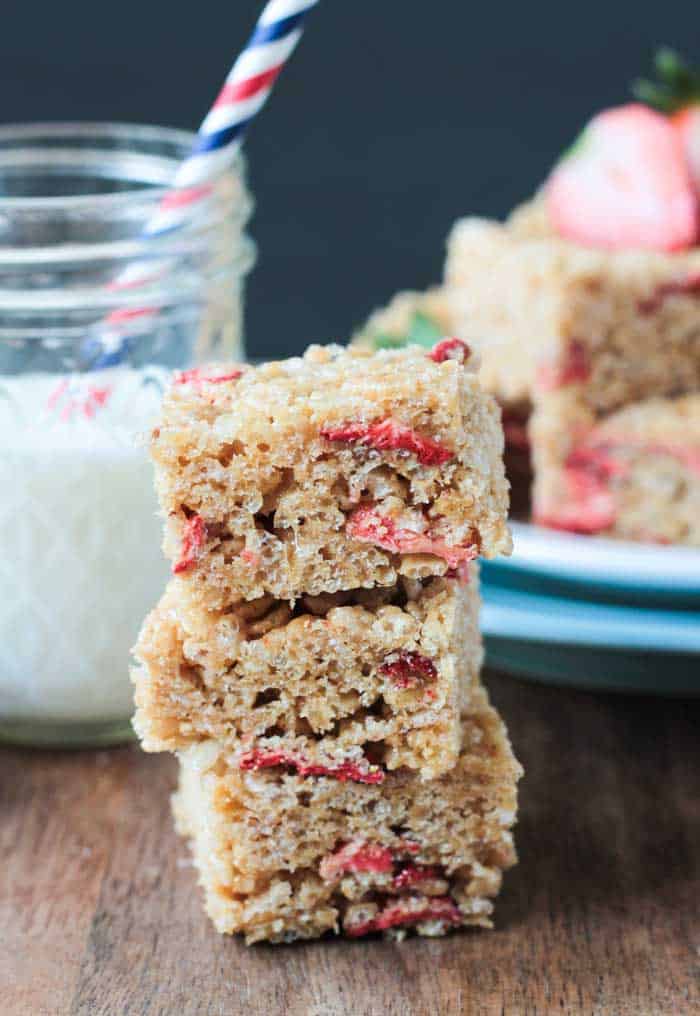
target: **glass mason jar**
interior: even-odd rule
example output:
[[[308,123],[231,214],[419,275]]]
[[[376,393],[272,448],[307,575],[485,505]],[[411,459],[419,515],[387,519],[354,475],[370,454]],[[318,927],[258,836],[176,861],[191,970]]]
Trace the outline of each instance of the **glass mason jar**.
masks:
[[[63,124],[0,128],[0,533],[0,569],[5,590],[0,605],[0,741],[60,746],[114,743],[131,735],[132,692],[129,677],[129,653],[144,615],[157,603],[167,579],[150,465],[137,437],[147,432],[172,369],[207,361],[240,357],[243,283],[255,255],[244,230],[252,209],[241,161],[195,204],[186,223],[148,239],[143,230],[161,204],[177,166],[190,149],[193,135],[172,129],[108,124]]]

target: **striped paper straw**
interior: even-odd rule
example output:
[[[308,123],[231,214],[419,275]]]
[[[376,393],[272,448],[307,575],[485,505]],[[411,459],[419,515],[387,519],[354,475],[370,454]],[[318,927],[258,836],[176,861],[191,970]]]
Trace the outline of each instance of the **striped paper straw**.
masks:
[[[201,124],[191,152],[176,172],[170,190],[145,228],[144,236],[156,237],[177,229],[190,220],[200,201],[208,196],[217,178],[232,166],[250,124],[267,100],[279,74],[301,38],[304,18],[319,0],[268,0],[247,44],[234,63],[212,107]],[[126,343],[116,326],[128,320],[155,314],[154,308],[136,308],[112,312],[99,327],[97,338],[87,341],[83,351],[90,357],[93,370],[119,363],[127,351]],[[162,260],[132,265],[119,275],[110,288],[117,290],[137,287],[161,277],[173,262]]]

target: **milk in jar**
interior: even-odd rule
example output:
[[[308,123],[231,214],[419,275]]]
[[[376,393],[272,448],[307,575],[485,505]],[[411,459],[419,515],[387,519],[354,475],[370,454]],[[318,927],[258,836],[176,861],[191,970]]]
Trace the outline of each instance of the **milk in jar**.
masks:
[[[202,193],[179,228],[152,237],[147,230],[194,138],[190,133],[165,128],[112,124],[40,124],[0,127],[0,579],[0,742],[66,747],[114,743],[132,737],[131,651],[141,622],[161,597],[170,573],[161,550],[162,533],[145,439],[157,414],[163,389],[175,371],[208,362],[240,359],[243,285],[255,255],[245,230],[251,209],[242,157]]]
[[[34,720],[41,723],[121,721],[131,713],[131,688],[127,672],[129,653],[144,614],[155,604],[168,577],[160,547],[161,534],[150,464],[138,436],[151,425],[168,372],[161,369],[116,368],[81,377],[59,379],[47,373],[0,379],[0,430],[4,444],[0,460],[0,532],[5,534],[6,546],[0,564],[6,596],[0,611],[0,714],[5,722]]]

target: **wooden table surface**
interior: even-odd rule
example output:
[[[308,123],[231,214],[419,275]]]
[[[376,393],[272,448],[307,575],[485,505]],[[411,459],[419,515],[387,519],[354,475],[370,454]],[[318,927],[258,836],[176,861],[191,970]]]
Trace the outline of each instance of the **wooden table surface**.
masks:
[[[640,1016],[700,1014],[700,702],[610,697],[542,687],[491,674],[487,683],[509,726],[516,752],[526,768],[517,836],[521,862],[506,878],[494,932],[467,932],[442,940],[333,942],[247,949],[238,941],[216,935],[206,919],[187,853],[172,831],[168,798],[175,772],[171,757],[144,755],[135,747],[79,752],[0,750],[0,1011],[3,1015],[218,1016],[452,1014],[602,1014]]]

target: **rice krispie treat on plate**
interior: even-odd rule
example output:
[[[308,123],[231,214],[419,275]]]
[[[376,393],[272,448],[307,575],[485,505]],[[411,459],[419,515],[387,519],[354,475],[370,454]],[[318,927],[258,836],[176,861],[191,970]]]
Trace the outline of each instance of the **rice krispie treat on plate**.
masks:
[[[401,580],[396,586],[301,597],[295,605],[265,597],[215,614],[183,603],[172,584],[144,625],[135,652],[141,664],[132,671],[137,708],[134,725],[145,750],[175,750],[207,738],[230,744],[251,770],[264,768],[283,758],[296,771],[325,771],[356,782],[382,782],[386,771],[406,766],[429,780],[454,766],[460,750],[460,712],[468,706],[477,684],[483,654],[478,625],[479,597],[475,563],[467,584],[451,579]]]
[[[440,342],[435,348],[379,351],[312,346],[303,357],[254,367],[211,368],[181,374],[165,397],[160,421],[151,434],[151,452],[156,468],[156,484],[166,523],[165,550],[187,595],[211,611],[269,595],[281,600],[363,587],[395,585],[400,575],[415,578],[455,573],[479,553],[489,557],[511,549],[506,520],[508,496],[502,461],[503,439],[497,408],[465,366],[462,346]]]
[[[213,740],[180,752],[180,786],[173,803],[179,831],[190,838],[208,912],[219,932],[244,934],[248,943],[264,940],[279,942],[316,937],[333,930],[354,938],[380,931],[400,934],[411,928],[424,935],[440,935],[453,928],[472,925],[491,926],[492,899],[499,891],[502,871],[516,862],[511,830],[516,813],[516,785],[522,771],[514,758],[503,725],[482,691],[463,721],[462,748],[456,767],[433,782],[424,782],[404,770],[389,774],[381,784],[344,783],[326,776],[303,776],[283,764],[251,771],[242,766],[237,755]]]
[[[663,116],[634,104],[598,115],[587,128],[581,140],[554,170],[542,194],[503,224],[469,218],[456,223],[449,239],[445,278],[455,330],[481,354],[481,381],[513,417],[528,418],[534,478],[533,513],[536,520],[552,520],[552,490],[564,491],[570,461],[585,450],[603,420],[631,405],[700,391],[700,205],[672,126]],[[580,530],[580,511],[570,512]],[[592,517],[588,529],[598,530]],[[557,510],[560,524],[566,515]]]
[[[562,452],[548,443],[551,432],[538,435],[539,416],[533,419],[533,432],[542,456],[551,453],[552,467],[544,471],[539,484],[539,521],[548,526],[581,533],[605,534],[628,540],[700,546],[700,397],[699,393],[672,399],[651,399],[628,406],[604,418],[592,428],[584,431],[585,435],[566,456],[563,469],[557,468]],[[562,406],[561,413],[570,411]]]

